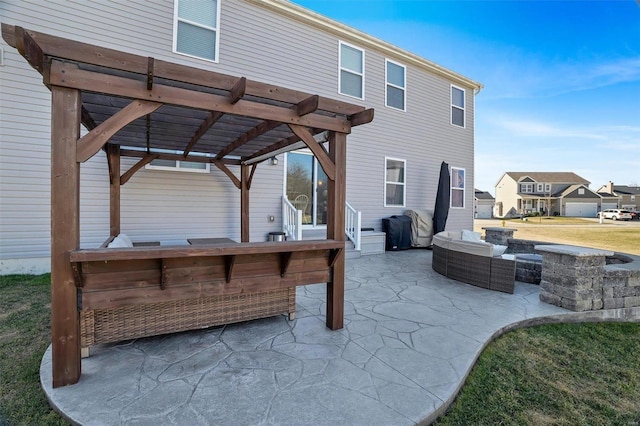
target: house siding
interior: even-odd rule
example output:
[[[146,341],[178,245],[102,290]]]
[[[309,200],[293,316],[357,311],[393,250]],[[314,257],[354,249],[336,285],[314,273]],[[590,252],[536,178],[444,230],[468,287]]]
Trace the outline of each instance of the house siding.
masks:
[[[5,0],[0,5],[2,22],[50,34],[169,61],[260,81],[375,108],[375,119],[371,124],[355,128],[348,138],[347,161],[347,201],[362,213],[363,226],[381,230],[381,218],[413,209],[433,209],[441,161],[466,171],[465,208],[450,210],[447,229],[471,229],[473,217],[474,88],[455,83],[466,90],[465,129],[450,125],[450,80],[372,49],[360,46],[357,39],[342,37],[290,18],[253,3],[240,0],[221,0],[219,63],[212,63],[172,52],[174,2],[169,0],[140,3],[87,2],[81,1],[29,3],[16,0]],[[50,93],[42,83],[42,77],[2,40],[0,45],[5,49],[5,66],[0,69],[0,105],[2,112],[0,131],[0,188],[2,192],[0,236],[0,273],[11,272],[16,259],[32,259],[32,265],[49,256],[50,244]],[[171,240],[199,236],[215,236],[239,239],[239,192],[224,174],[212,166],[210,174],[141,170],[122,189],[122,230],[136,240]],[[109,231],[108,172],[105,155],[100,153],[81,166],[81,247],[95,247],[105,240]],[[281,226],[281,200],[285,161],[280,161],[276,167],[265,163],[258,166],[251,190],[250,241],[263,241],[269,231],[279,230]],[[360,100],[338,94],[338,44],[340,40],[365,49],[365,100]],[[384,156],[407,159],[406,208],[384,208]],[[407,66],[406,113],[385,106],[385,57]],[[136,161],[123,158],[121,173],[129,169]]]

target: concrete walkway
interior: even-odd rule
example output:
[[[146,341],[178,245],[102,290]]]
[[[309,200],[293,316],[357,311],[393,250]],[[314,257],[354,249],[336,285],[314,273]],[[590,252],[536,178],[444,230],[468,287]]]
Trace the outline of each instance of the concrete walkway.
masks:
[[[324,326],[325,285],[316,285],[298,288],[297,319],[290,323],[284,316],[203,330],[96,347],[89,358],[83,360],[82,377],[76,385],[51,389],[51,348],[45,353],[41,367],[41,381],[52,406],[74,422],[89,425],[133,424],[138,425],[409,425],[431,422],[449,406],[481,351],[494,335],[523,324],[592,318],[629,316],[640,320],[640,309],[575,314],[538,301],[538,286],[517,282],[514,295],[489,291],[447,279],[431,270],[431,251],[412,250],[364,257],[347,261],[345,301],[345,328],[335,332]]]

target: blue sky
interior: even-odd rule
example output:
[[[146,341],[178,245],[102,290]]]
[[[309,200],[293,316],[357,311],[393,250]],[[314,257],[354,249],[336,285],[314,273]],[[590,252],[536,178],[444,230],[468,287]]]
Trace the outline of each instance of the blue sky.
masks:
[[[494,193],[494,185],[505,171],[572,171],[590,181],[593,190],[610,181],[622,185],[640,185],[640,3],[632,0],[606,1],[436,1],[410,0],[293,0],[302,6],[403,48],[482,83],[485,87],[476,98],[475,187]]]

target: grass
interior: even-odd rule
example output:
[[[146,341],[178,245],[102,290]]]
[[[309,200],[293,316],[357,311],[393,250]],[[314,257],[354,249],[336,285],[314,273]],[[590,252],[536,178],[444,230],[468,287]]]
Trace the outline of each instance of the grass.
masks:
[[[0,276],[0,424],[19,425],[63,425],[67,424],[58,414],[51,410],[40,387],[39,372],[41,358],[50,341],[50,275],[36,276],[14,275]]]
[[[481,355],[462,390],[445,416],[437,420],[437,425],[640,425],[640,324],[602,323],[598,324],[557,324],[517,330],[503,336],[491,343]]]
[[[526,223],[519,219],[505,221],[505,227],[517,229],[513,238],[559,243],[604,249],[636,255],[640,255],[640,226],[613,225],[610,220],[600,224],[596,221],[577,218],[557,217],[546,218],[531,217]],[[474,230],[482,232],[481,225]],[[496,221],[498,227],[501,221]]]

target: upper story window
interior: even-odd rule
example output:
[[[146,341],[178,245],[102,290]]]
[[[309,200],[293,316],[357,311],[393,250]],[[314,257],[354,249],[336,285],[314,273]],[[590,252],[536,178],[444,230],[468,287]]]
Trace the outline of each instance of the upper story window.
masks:
[[[521,185],[520,183],[521,192],[526,193],[533,193],[534,191],[534,184],[532,183],[522,183]]]
[[[451,195],[450,200],[451,208],[465,208],[465,169],[452,167],[451,170]]]
[[[406,110],[405,104],[406,78],[406,68],[402,65],[398,64],[387,59],[386,62],[386,106],[404,111]]]
[[[451,124],[456,126],[465,127],[465,90],[452,85],[451,88]]]
[[[173,48],[174,52],[183,54],[194,57],[218,62],[219,30],[220,0],[176,0],[174,10],[174,33]]]
[[[361,99],[364,99],[364,51],[354,46],[339,42],[339,93]]]
[[[405,178],[406,164],[406,160],[385,157],[385,172],[384,207],[405,207],[406,185]]]
[[[551,185],[547,183],[546,184],[542,183],[537,183],[537,188],[536,190],[538,193],[549,192],[551,188]]]

